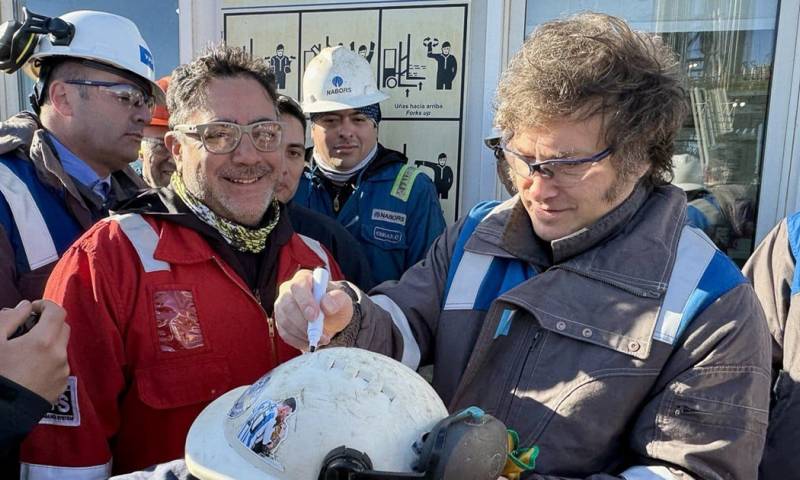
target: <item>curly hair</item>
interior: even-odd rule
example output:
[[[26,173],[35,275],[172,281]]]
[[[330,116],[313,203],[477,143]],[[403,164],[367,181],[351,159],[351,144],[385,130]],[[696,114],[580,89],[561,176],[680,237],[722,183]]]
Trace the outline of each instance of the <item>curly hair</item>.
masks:
[[[199,57],[186,64],[181,65],[173,71],[170,81],[170,86],[167,93],[167,107],[170,114],[170,129],[179,124],[187,122],[189,117],[194,111],[207,109],[207,87],[211,79],[218,78],[240,77],[251,78],[257,81],[264,89],[271,101],[275,104],[277,98],[275,77],[263,59],[251,57],[244,49],[227,46],[222,43],[208,47]]]
[[[544,23],[535,30],[511,61],[499,83],[495,105],[496,110],[495,123],[503,130],[506,141],[517,132],[530,128],[541,128],[553,119],[566,118],[584,120],[598,114],[603,114],[605,143],[614,149],[613,162],[623,178],[627,178],[649,161],[649,168],[644,178],[653,185],[668,182],[672,175],[673,142],[689,108],[676,54],[656,36],[632,30],[624,20],[605,14],[586,12],[567,18]]]

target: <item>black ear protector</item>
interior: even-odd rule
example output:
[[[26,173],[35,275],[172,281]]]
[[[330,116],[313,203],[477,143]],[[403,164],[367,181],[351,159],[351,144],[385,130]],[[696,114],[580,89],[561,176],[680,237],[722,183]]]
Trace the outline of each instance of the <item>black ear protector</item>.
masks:
[[[494,480],[498,478],[506,462],[508,445],[508,435],[505,425],[494,417],[475,407],[469,407],[440,421],[412,447],[419,456],[413,467],[413,472],[385,472],[372,470],[372,461],[366,453],[342,446],[331,451],[324,459],[318,480],[397,480],[410,479],[433,480]]]
[[[0,71],[10,74],[15,72],[24,65],[34,52],[40,35],[50,35],[50,39],[53,45],[63,46],[69,45],[74,36],[75,30],[73,25],[57,17],[48,17],[31,12],[23,6],[23,23],[12,20],[3,23],[0,27]]]

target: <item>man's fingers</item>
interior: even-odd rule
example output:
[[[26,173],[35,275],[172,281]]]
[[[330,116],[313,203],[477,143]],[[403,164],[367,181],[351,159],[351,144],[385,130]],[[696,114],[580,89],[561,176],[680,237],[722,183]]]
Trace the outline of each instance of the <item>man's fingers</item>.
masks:
[[[307,323],[298,309],[290,305],[283,307],[279,314],[276,309],[276,325],[278,330],[278,334],[286,341],[296,347],[295,343],[290,343],[289,340],[293,339],[300,343],[307,343],[306,335]]]
[[[14,309],[3,309],[0,313],[0,334],[2,337],[0,341],[4,341],[21,325],[26,321],[32,311],[32,307],[30,302],[26,300],[22,300]]]
[[[305,331],[300,332],[291,325],[286,326],[289,328],[282,328],[280,323],[278,326],[278,332],[283,341],[295,348],[304,352],[308,347],[308,340]]]
[[[306,321],[312,321],[316,318],[318,311],[318,306],[313,296],[312,283],[312,277],[309,275],[298,279],[296,275],[290,286],[290,291],[294,301],[303,317]]]

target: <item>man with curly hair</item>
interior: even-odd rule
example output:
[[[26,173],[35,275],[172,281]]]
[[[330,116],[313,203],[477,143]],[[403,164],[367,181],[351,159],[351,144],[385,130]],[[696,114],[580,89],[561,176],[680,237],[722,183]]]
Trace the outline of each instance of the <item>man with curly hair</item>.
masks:
[[[476,404],[519,432],[520,445],[540,447],[531,478],[652,479],[681,478],[755,478],[765,436],[769,397],[769,334],[755,293],[734,264],[700,231],[686,224],[686,198],[681,190],[670,185],[672,145],[688,107],[675,56],[657,37],[633,30],[622,20],[608,15],[585,13],[543,24],[532,33],[504,73],[498,89],[495,122],[502,131],[501,147],[518,192],[509,201],[480,203],[435,241],[425,259],[410,269],[399,281],[379,285],[367,295],[346,283],[335,283],[321,302],[329,344],[361,347],[389,355],[415,368],[433,363],[433,385],[452,411]],[[302,271],[281,287],[275,309],[279,332],[290,345],[304,345],[306,324],[318,311],[310,290],[310,272]]]
[[[276,105],[275,79],[262,59],[253,59],[240,49],[218,46],[173,72],[167,99],[171,122],[164,140],[177,166],[168,186],[143,193],[108,220],[100,222],[78,239],[57,264],[46,288],[46,297],[64,305],[72,333],[68,351],[72,376],[61,417],[36,428],[23,446],[24,478],[102,479],[113,473],[124,473],[183,456],[185,437],[192,422],[206,405],[235,386],[252,383],[273,367],[301,353],[277,337],[272,310],[278,284],[302,268],[328,267],[333,277],[342,278],[338,266],[319,243],[293,232],[285,207],[278,202],[274,190],[283,171],[282,127]]]

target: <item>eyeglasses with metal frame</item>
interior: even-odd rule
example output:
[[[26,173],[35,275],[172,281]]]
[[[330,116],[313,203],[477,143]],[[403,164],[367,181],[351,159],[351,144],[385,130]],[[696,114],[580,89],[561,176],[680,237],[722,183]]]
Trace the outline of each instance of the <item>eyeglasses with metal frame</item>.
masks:
[[[176,125],[171,129],[200,139],[205,149],[211,153],[222,154],[233,152],[239,145],[244,134],[249,135],[256,149],[262,152],[272,152],[277,150],[281,143],[283,124],[277,121],[259,121],[249,125],[241,125],[230,122],[212,122],[194,125],[186,124]]]
[[[155,105],[155,98],[151,95],[145,92],[136,86],[125,83],[101,81],[78,79],[73,80],[67,80],[63,83],[74,85],[96,87],[102,91],[109,94],[117,99],[119,103],[130,108],[140,108],[145,105],[151,112]]]
[[[503,142],[500,147],[513,171],[518,175],[525,178],[531,177],[537,171],[542,178],[552,179],[556,184],[568,186],[578,184],[586,175],[591,167],[609,156],[613,153],[613,148],[609,147],[589,157],[567,158],[560,158],[538,162],[533,157],[527,156],[510,148]]]

